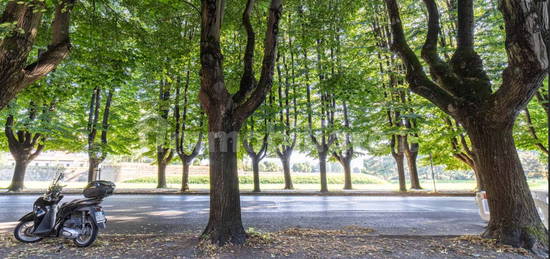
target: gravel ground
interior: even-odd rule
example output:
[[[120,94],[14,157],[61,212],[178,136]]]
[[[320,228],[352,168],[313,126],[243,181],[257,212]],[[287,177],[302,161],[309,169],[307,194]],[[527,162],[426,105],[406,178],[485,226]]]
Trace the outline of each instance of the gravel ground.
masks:
[[[244,246],[229,245],[220,248],[206,241],[200,241],[196,235],[191,233],[157,234],[121,234],[117,235],[111,234],[101,235],[93,246],[86,248],[76,248],[69,240],[59,239],[49,239],[35,244],[22,244],[6,233],[0,234],[0,258],[142,258],[537,258],[523,249],[515,249],[510,247],[497,245],[491,240],[485,240],[475,236],[447,237],[425,236],[378,236],[375,230],[354,226],[350,226],[340,229],[328,230],[291,228],[276,232],[262,233],[249,229],[249,238]]]

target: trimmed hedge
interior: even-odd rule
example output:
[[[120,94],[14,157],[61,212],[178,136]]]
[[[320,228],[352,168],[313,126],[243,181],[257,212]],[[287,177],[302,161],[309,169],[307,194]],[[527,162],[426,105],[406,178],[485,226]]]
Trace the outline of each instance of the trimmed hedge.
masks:
[[[373,176],[361,174],[352,174],[352,184],[382,184],[387,183],[387,181]],[[320,184],[320,179],[318,174],[312,174],[310,175],[292,175],[292,180],[294,184]],[[260,175],[260,184],[284,184],[284,177],[281,175],[274,175],[264,176]],[[191,175],[189,178],[189,184],[209,184],[209,175]],[[336,175],[327,174],[327,178],[328,184],[344,184],[344,175],[340,174]],[[134,179],[125,181],[125,183],[157,183],[157,177],[144,177],[142,178]],[[253,175],[245,175],[243,176],[239,176],[239,184],[253,184]],[[181,176],[167,176],[167,184],[181,184]]]

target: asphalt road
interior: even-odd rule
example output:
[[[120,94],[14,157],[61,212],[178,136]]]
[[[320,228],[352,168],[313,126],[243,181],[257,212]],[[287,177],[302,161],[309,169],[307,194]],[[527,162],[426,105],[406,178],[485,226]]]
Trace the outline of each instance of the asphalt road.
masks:
[[[241,196],[243,222],[246,228],[251,227],[258,230],[273,231],[293,227],[336,229],[348,226],[357,226],[373,228],[377,234],[386,235],[453,235],[476,234],[482,232],[485,224],[478,215],[473,197],[408,197],[344,196]],[[209,197],[200,195],[117,195],[106,198],[103,206],[109,221],[106,233],[139,233],[164,232],[201,231],[208,221]],[[31,210],[37,195],[15,195],[11,196],[0,196],[0,232],[12,231],[19,217]],[[66,197],[64,201],[80,197],[71,195]]]

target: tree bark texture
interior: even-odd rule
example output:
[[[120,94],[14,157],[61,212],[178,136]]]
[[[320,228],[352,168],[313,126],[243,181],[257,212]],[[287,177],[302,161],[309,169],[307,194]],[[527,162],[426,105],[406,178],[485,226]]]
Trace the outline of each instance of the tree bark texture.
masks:
[[[320,191],[323,192],[328,192],[327,173],[326,163],[327,157],[327,151],[322,151],[318,153],[319,157],[319,161],[320,179]]]
[[[189,170],[190,164],[186,162],[181,162],[183,163],[182,178],[181,192],[188,192],[189,190]]]
[[[24,189],[24,180],[27,168],[27,167],[30,162],[28,158],[22,157],[15,159],[15,164],[14,173],[10,186],[8,187],[8,191],[13,192],[18,192]]]
[[[408,166],[410,179],[411,189],[421,189],[418,172],[417,166],[418,144],[419,143],[411,143],[409,148],[405,149],[405,155],[407,159],[407,164]]]
[[[399,184],[399,191],[402,192],[407,192],[405,176],[404,158],[404,154],[400,137],[393,135],[392,138],[391,142],[392,150],[392,155],[396,163],[396,167],[398,176]]]
[[[284,189],[286,190],[290,190],[294,189],[291,176],[290,167],[290,162],[288,157],[280,157],[283,167],[283,169],[285,185]]]
[[[253,192],[258,192],[262,191],[260,189],[259,168],[259,163],[258,159],[253,158],[252,160],[253,174]]]

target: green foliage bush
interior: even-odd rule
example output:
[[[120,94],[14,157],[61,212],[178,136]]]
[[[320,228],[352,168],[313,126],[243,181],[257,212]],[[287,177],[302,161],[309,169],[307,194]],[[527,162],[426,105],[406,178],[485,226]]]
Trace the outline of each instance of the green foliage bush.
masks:
[[[278,172],[282,171],[282,167],[280,166],[276,163],[268,161],[264,161],[266,162],[261,163],[259,167],[260,171],[265,172]]]
[[[301,172],[308,173],[312,172],[313,167],[312,166],[310,163],[306,162],[301,162],[303,163],[296,163],[292,165],[292,170],[297,172]]]
[[[360,174],[352,174],[352,182],[355,184],[382,184],[387,183],[385,180],[372,176]],[[319,177],[316,173],[311,175],[293,175],[292,179],[294,184],[317,184],[320,182]],[[260,184],[284,184],[284,179],[283,175],[276,175],[264,176],[260,175]],[[191,176],[189,178],[189,179],[190,184],[209,184],[209,175]],[[344,184],[344,175],[333,175],[329,174],[327,177],[328,184]],[[145,177],[141,178],[124,181],[126,183],[156,183],[156,177]],[[245,175],[243,176],[239,176],[239,184],[253,184],[253,175]],[[181,184],[181,176],[167,176],[167,184]]]

